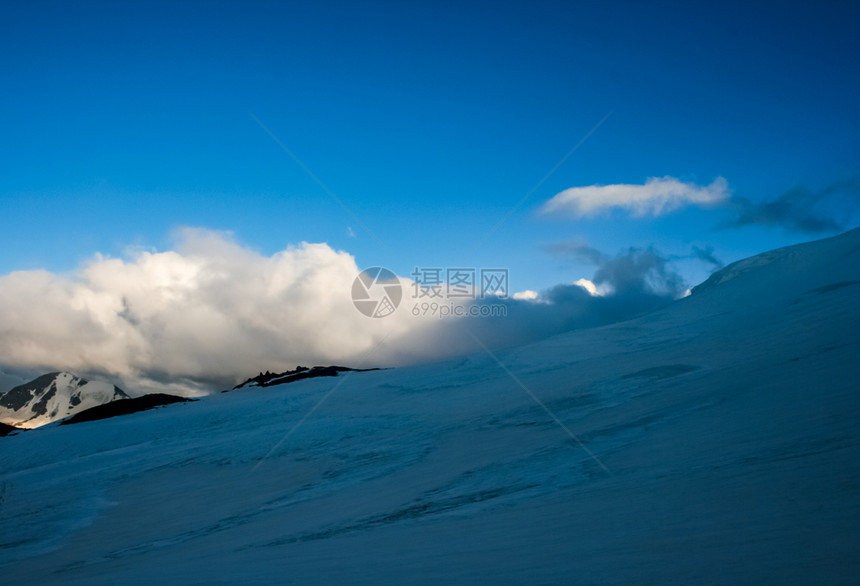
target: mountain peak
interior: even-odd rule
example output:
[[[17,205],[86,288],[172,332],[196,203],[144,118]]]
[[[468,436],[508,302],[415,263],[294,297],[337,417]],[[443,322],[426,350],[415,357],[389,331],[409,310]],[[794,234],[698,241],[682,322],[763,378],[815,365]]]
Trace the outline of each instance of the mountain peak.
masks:
[[[52,372],[40,376],[29,382],[15,387],[0,395],[0,422],[24,428],[35,428],[69,416],[83,410],[119,399],[129,398],[125,392],[112,384],[100,381],[89,381],[69,372]]]

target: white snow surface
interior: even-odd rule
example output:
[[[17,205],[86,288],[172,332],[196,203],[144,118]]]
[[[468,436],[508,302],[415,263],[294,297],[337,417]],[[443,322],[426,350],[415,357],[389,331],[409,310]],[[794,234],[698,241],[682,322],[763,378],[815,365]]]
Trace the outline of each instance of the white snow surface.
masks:
[[[288,584],[493,583],[516,584],[857,583],[860,578],[860,320],[860,230],[837,237],[778,251],[728,267],[684,300],[629,322],[562,335],[528,346],[436,364],[305,380],[281,386],[241,390],[132,415],[68,426],[52,426],[0,439],[0,574],[7,583],[72,584]]]
[[[32,392],[27,403],[15,410],[0,405],[0,422],[26,429],[32,429],[70,416],[81,411],[118,399],[127,398],[126,394],[118,389],[112,384],[101,381],[88,381],[68,372],[59,372],[52,376],[40,377],[36,380],[45,379],[44,384]]]

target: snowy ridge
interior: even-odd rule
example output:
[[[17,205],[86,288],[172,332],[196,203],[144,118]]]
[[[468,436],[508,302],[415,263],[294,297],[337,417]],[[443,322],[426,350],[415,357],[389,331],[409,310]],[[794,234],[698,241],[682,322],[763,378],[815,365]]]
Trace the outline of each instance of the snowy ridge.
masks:
[[[119,399],[125,399],[129,396],[117,387],[109,383],[86,380],[67,372],[56,372],[41,376],[30,382],[13,388],[0,396],[0,422],[21,428],[32,429],[72,415],[81,411]]]
[[[722,285],[749,273],[756,273],[759,279],[773,275],[774,271],[779,271],[783,281],[795,273],[804,274],[814,269],[810,263],[822,263],[822,267],[831,272],[829,276],[825,274],[814,275],[824,280],[832,279],[833,271],[848,274],[856,273],[851,266],[830,262],[834,260],[848,261],[850,256],[857,258],[858,246],[860,246],[860,229],[855,229],[836,237],[777,249],[735,262],[715,272],[703,283],[692,288],[693,293],[702,292]],[[747,293],[755,293],[756,289],[746,282]],[[775,265],[766,271],[761,270],[771,264]]]
[[[860,397],[856,381],[860,379],[860,230],[838,237],[780,251],[722,274],[731,276],[665,308],[628,322],[565,334],[531,345],[429,365],[310,379],[257,391],[218,394],[190,403],[81,425],[52,427],[4,438],[0,445],[0,573],[7,581],[45,584],[202,583],[306,584],[455,583],[549,584],[854,583],[860,574],[860,498]]]

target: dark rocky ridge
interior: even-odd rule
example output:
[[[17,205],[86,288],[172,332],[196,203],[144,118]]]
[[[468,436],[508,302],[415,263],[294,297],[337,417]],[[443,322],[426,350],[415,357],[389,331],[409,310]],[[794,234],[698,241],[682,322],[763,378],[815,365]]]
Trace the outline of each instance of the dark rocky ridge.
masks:
[[[24,430],[4,423],[0,423],[0,437],[6,436],[14,432],[19,431],[26,431]]]
[[[29,382],[15,387],[0,396],[0,406],[8,408],[12,410],[18,410],[29,403],[33,396],[34,392],[40,391],[54,382],[56,377],[60,374],[58,371],[40,376]]]
[[[72,424],[109,418],[149,410],[161,406],[176,403],[196,401],[196,399],[185,398],[167,394],[158,393],[145,395],[140,397],[116,400],[84,410],[63,421],[60,425]]]
[[[311,368],[300,366],[293,370],[289,370],[281,373],[261,373],[256,377],[250,378],[236,386],[232,390],[242,388],[254,383],[260,387],[265,387],[283,384],[293,382],[304,379],[318,377],[333,377],[342,372],[363,372],[381,370],[377,368],[359,369],[334,365],[332,366],[315,366]]]

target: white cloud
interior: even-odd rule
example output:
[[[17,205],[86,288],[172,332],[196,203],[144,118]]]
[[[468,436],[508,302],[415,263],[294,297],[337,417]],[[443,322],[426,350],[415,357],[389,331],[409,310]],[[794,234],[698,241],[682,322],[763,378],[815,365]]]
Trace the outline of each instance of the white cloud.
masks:
[[[164,252],[136,251],[127,259],[96,257],[73,276],[58,276],[45,271],[16,272],[0,277],[0,354],[5,364],[34,370],[68,369],[82,373],[101,372],[116,376],[131,392],[161,390],[191,394],[264,370],[317,364],[390,365],[451,353],[438,339],[438,319],[415,317],[405,308],[384,319],[370,319],[353,307],[350,288],[359,270],[352,255],[321,244],[302,243],[267,257],[237,244],[227,234],[195,229],[182,230],[177,250]],[[411,283],[404,279],[404,305]]]
[[[601,296],[604,294],[593,282],[585,278],[581,278],[574,282],[574,284],[583,288],[592,296]]]
[[[720,176],[708,186],[700,186],[693,183],[686,183],[669,176],[661,178],[649,178],[644,185],[623,184],[586,186],[570,188],[559,193],[544,204],[541,209],[542,213],[576,217],[593,216],[611,208],[622,208],[637,217],[663,215],[686,205],[711,206],[727,202],[731,195],[726,180]]]
[[[513,299],[518,300],[534,300],[538,299],[539,295],[537,291],[531,290],[526,290],[514,293],[512,296]]]
[[[606,285],[602,285],[599,287],[593,282],[588,279],[580,278],[572,284],[586,290],[591,297],[601,297],[611,292],[610,287]],[[548,302],[541,297],[540,293],[536,291],[526,289],[526,290],[514,293],[511,298],[518,301],[528,301],[542,303]]]

